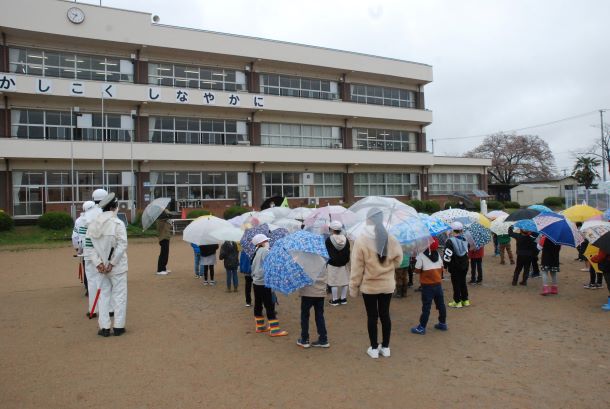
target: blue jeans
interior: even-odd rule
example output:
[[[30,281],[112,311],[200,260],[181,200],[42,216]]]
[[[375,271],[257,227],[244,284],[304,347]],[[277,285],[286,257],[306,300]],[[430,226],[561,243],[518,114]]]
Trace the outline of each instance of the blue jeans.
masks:
[[[432,303],[433,300],[439,313],[439,323],[446,323],[446,307],[444,301],[443,289],[441,284],[437,284],[435,285],[422,285],[421,297],[422,301],[422,313],[420,317],[420,325],[425,328],[428,322]]]
[[[310,310],[313,305],[316,325],[320,343],[321,342],[328,342],[324,316],[324,307],[325,297],[313,297],[301,296],[301,340],[305,341],[309,341],[309,326]]]
[[[233,282],[233,287],[236,289],[238,285],[238,280],[237,269],[226,269],[227,278],[226,282],[227,284],[227,288],[230,289],[231,287],[231,282]]]
[[[201,276],[200,269],[200,254],[194,254],[194,269],[195,275],[199,277]]]

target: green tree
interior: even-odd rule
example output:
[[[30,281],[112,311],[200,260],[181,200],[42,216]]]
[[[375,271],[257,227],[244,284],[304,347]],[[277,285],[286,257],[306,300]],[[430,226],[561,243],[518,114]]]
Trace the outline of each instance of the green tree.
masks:
[[[576,162],[573,171],[573,177],[588,190],[592,185],[595,179],[600,176],[597,170],[597,167],[600,166],[601,162],[600,160],[590,156],[581,156],[576,158]]]

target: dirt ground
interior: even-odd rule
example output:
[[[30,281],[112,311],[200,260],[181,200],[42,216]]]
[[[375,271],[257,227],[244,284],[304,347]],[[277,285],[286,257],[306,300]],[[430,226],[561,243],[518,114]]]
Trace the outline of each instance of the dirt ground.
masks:
[[[172,239],[169,266],[174,273],[164,277],[154,275],[158,246],[154,240],[130,241],[127,333],[121,337],[97,337],[97,321],[85,319],[86,300],[82,286],[77,280],[77,265],[69,247],[16,251],[0,250],[0,407],[5,408],[379,408],[610,408],[610,314],[599,309],[608,296],[607,290],[584,290],[582,285],[589,277],[574,260],[574,249],[563,249],[559,296],[545,298],[538,295],[541,280],[530,280],[528,287],[511,287],[511,266],[499,266],[499,258],[484,257],[484,286],[471,288],[472,307],[448,311],[449,332],[439,332],[430,328],[437,318],[434,310],[426,336],[411,335],[409,328],[417,323],[421,306],[418,293],[409,292],[407,299],[392,300],[391,309],[393,324],[390,358],[370,359],[365,353],[368,343],[363,300],[351,298],[346,306],[324,308],[331,349],[300,349],[295,343],[300,331],[300,312],[298,296],[280,297],[279,316],[281,325],[291,333],[288,337],[274,339],[254,332],[252,309],[244,307],[244,293],[225,293],[223,268],[216,287],[204,287],[193,278],[192,249],[178,237]],[[451,297],[450,281],[444,281],[445,297]],[[315,326],[312,318],[310,336],[315,340]]]

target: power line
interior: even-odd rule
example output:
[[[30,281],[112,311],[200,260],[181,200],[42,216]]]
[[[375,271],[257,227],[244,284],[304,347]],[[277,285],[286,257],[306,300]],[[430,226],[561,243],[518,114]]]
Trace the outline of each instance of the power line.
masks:
[[[497,133],[508,133],[517,132],[530,129],[542,127],[562,122],[580,118],[594,114],[598,114],[599,110],[594,110],[596,111],[591,111],[581,114],[560,119],[552,121],[525,127],[495,132],[484,134],[468,136],[460,137],[434,138],[431,140],[435,141],[452,140],[473,139],[478,138],[483,138],[491,135]]]

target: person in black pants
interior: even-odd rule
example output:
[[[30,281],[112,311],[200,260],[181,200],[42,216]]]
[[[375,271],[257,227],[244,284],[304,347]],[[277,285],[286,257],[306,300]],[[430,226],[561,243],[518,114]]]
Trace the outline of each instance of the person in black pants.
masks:
[[[252,304],[251,294],[252,292],[252,284],[253,282],[251,274],[251,261],[249,257],[246,252],[242,250],[240,254],[239,265],[240,273],[244,274],[245,288],[245,306],[249,308]]]
[[[157,225],[158,237],[160,248],[160,253],[158,258],[157,275],[166,275],[172,271],[167,269],[167,266],[169,254],[169,249],[171,234],[171,225],[169,221],[170,214],[166,209],[159,217],[157,220]]]
[[[443,254],[443,261],[451,276],[451,280],[453,288],[453,301],[448,303],[448,307],[457,308],[471,306],[469,298],[468,290],[466,282],[468,270],[468,243],[463,235],[463,224],[459,222],[453,222],[451,226],[453,233],[452,237],[447,240]]]
[[[534,258],[537,254],[536,239],[537,235],[531,232],[522,230],[518,233],[514,232],[512,225],[508,231],[510,237],[514,238],[516,241],[516,251],[517,257],[516,264],[513,276],[512,285],[515,286],[519,283],[521,285],[526,286],[529,275],[530,266],[534,263]],[[523,269],[523,275],[522,280],[518,282],[520,274]]]

